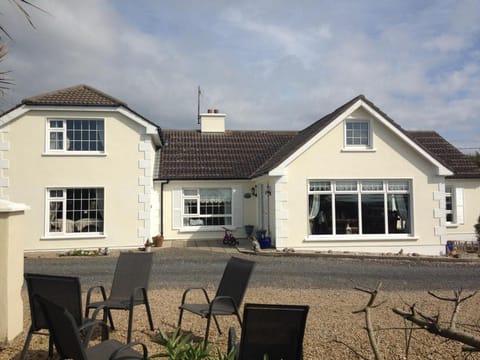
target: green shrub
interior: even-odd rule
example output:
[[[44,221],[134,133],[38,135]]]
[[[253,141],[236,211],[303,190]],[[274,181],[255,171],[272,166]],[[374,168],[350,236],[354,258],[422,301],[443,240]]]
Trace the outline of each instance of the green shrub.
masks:
[[[211,344],[206,345],[202,342],[198,343],[194,342],[189,334],[184,334],[180,329],[176,329],[170,336],[166,335],[162,330],[159,330],[160,334],[160,338],[153,338],[152,341],[165,347],[165,351],[151,356],[150,358],[163,358],[171,360],[234,360],[235,356],[235,353],[233,349],[229,354],[222,354],[218,346]]]

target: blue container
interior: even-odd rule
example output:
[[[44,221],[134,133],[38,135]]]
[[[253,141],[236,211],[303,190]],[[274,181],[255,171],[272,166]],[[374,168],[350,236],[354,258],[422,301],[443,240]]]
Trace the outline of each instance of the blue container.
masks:
[[[261,249],[267,249],[271,247],[271,238],[269,237],[265,237],[258,239],[259,244]]]

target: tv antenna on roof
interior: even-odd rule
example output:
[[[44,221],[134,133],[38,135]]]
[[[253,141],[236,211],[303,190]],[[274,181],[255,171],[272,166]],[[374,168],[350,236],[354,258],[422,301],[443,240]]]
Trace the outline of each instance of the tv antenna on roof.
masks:
[[[200,123],[200,97],[202,93],[201,90],[200,86],[198,86],[197,99],[197,119],[199,125]]]

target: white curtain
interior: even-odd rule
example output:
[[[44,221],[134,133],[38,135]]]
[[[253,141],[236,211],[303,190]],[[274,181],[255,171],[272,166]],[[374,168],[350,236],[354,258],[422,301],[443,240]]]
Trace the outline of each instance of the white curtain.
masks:
[[[320,195],[318,194],[314,194],[313,197],[312,201],[310,205],[309,214],[309,220],[311,220],[315,218],[318,215],[320,207]]]

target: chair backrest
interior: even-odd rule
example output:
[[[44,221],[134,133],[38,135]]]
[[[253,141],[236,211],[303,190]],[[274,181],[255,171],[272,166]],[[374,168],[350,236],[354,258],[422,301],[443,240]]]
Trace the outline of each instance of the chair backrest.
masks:
[[[241,338],[239,349],[239,360],[263,359],[263,355],[267,354],[269,360],[298,360],[302,359],[304,330],[309,307],[301,305],[282,305],[260,304],[245,304]]]
[[[49,330],[54,342],[61,359],[87,360],[87,357],[82,346],[78,328],[75,320],[70,312],[65,308],[39,295],[35,295],[34,298],[41,308],[44,314],[49,327]]]
[[[235,302],[237,308],[241,306],[250,278],[251,274],[255,265],[255,262],[239,258],[233,257],[228,261],[221,280],[216,292],[216,296],[230,296]]]
[[[141,253],[125,252],[120,254],[117,262],[109,298],[119,300],[126,300],[130,299],[133,288],[148,288],[149,279],[153,260],[153,253]],[[143,300],[142,294],[137,293],[136,300]]]
[[[31,320],[34,331],[49,328],[44,315],[34,297],[35,295],[39,295],[56,303],[68,309],[74,318],[77,325],[82,325],[82,312],[81,287],[79,277],[62,276],[27,273],[24,276],[27,285],[30,308]]]

